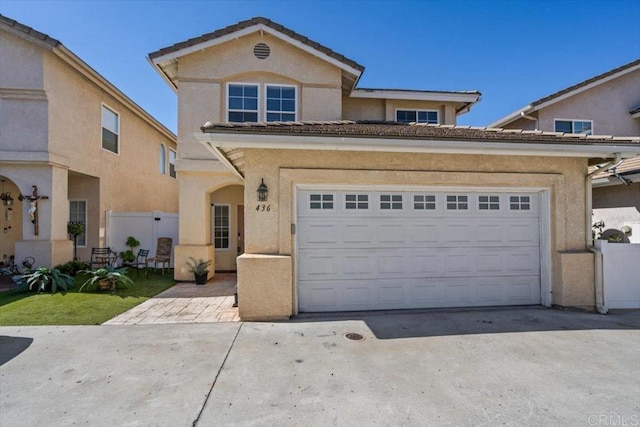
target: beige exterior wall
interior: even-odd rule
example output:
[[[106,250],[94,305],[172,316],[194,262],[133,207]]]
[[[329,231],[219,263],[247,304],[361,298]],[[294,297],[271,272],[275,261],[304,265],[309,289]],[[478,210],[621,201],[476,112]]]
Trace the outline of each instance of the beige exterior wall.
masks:
[[[296,314],[295,259],[294,238],[291,234],[291,224],[295,223],[294,208],[294,194],[296,184],[429,186],[490,187],[531,187],[548,189],[550,196],[550,235],[542,238],[550,243],[552,303],[567,306],[593,307],[593,301],[574,289],[576,281],[583,289],[593,285],[592,268],[585,267],[583,260],[592,256],[586,251],[584,175],[587,160],[567,158],[517,157],[462,155],[457,156],[417,154],[295,151],[246,149],[245,156],[247,171],[245,188],[256,188],[263,178],[273,196],[267,201],[271,206],[270,212],[257,212],[250,207],[255,203],[250,191],[245,194],[246,217],[245,222],[247,254],[291,256],[292,280],[276,279],[267,286],[284,286],[291,295],[292,306],[288,315]],[[239,275],[246,277],[258,277],[261,263],[247,258],[239,266]],[[279,301],[272,301],[266,294],[260,302],[266,306],[278,306]],[[281,294],[284,289],[273,289],[273,295]],[[246,316],[253,318],[254,314],[245,312]],[[243,267],[252,271],[242,272]]]
[[[612,80],[539,110],[539,129],[554,131],[554,119],[593,120],[593,133],[600,135],[635,136],[640,136],[640,120],[632,118],[628,111],[640,104],[640,70],[636,70],[621,77]]]
[[[412,110],[429,110],[438,111],[439,124],[454,125],[457,123],[457,117],[455,103],[408,100],[378,99],[368,98],[352,98],[344,95],[342,102],[343,102],[343,119],[348,120],[375,120],[396,121],[396,111],[405,109]]]
[[[86,200],[88,211],[87,248],[79,248],[79,258],[88,259],[91,247],[104,245],[105,231],[105,214],[106,210],[144,212],[155,211],[178,212],[178,181],[167,174],[162,175],[159,170],[159,148],[161,143],[167,150],[176,150],[175,140],[167,133],[146,121],[123,101],[64,61],[47,46],[25,40],[7,32],[0,31],[0,133],[0,174],[12,180],[24,195],[31,194],[31,185],[38,185],[39,194],[50,196],[39,203],[40,236],[33,235],[30,221],[24,221],[21,240],[15,242],[15,257],[35,256],[38,264],[51,266],[72,259],[71,244],[66,233],[66,225],[69,219],[69,199]],[[102,103],[119,114],[119,153],[115,154],[101,148]],[[23,202],[22,211],[13,216],[27,215]]]
[[[640,182],[636,182],[630,185],[621,185],[593,188],[593,221],[596,222],[602,220],[605,224],[605,229],[615,229],[619,230],[626,225],[640,224]],[[633,236],[633,242],[640,242],[640,236]]]
[[[633,119],[629,112],[640,104],[640,69],[594,87],[543,108],[531,114],[538,119],[537,128],[543,131],[555,131],[554,119],[579,120],[593,120],[593,133],[597,135],[640,136],[640,119]],[[504,127],[510,129],[534,129],[536,122],[524,119],[518,119]]]

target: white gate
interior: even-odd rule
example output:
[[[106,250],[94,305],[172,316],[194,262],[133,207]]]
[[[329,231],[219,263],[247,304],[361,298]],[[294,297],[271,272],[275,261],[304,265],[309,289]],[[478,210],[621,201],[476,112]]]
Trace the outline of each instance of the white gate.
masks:
[[[128,236],[132,236],[140,241],[140,247],[136,249],[136,254],[138,249],[150,249],[149,257],[154,256],[158,237],[168,237],[172,238],[174,247],[178,242],[178,214],[161,212],[118,212],[108,211],[106,218],[106,245],[119,252],[124,251],[128,249],[125,243]],[[171,261],[171,267],[173,267],[173,255]]]

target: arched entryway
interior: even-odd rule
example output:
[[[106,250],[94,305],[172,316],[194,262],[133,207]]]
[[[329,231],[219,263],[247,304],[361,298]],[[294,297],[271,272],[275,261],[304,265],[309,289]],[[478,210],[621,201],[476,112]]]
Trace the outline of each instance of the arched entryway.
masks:
[[[22,230],[23,226],[22,209],[22,203],[18,198],[20,194],[20,190],[14,182],[5,176],[0,175],[0,262],[4,266],[8,265],[15,257],[15,242],[22,240]]]

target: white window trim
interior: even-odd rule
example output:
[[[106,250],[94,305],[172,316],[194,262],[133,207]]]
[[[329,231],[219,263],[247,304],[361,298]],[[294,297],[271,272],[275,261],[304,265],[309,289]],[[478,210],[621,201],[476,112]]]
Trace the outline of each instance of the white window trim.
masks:
[[[294,89],[294,94],[295,98],[294,100],[295,104],[294,111],[294,121],[298,121],[298,113],[297,115],[298,107],[298,89],[296,85],[285,84],[273,83],[264,83],[263,91],[264,93],[262,105],[263,110],[264,114],[263,117],[263,121],[267,122],[267,115],[270,111],[267,108],[267,91],[268,87],[286,87]],[[280,113],[291,114],[289,113],[280,111],[274,112],[275,113]],[[260,95],[260,89],[259,91],[259,97]]]
[[[417,119],[418,112],[435,112],[437,115],[437,122],[434,124],[440,124],[440,112],[439,110],[429,109],[423,109],[403,108],[396,108],[395,111],[394,115],[395,121],[397,121],[397,117],[398,111],[415,111],[416,113],[416,121]]]
[[[231,224],[232,212],[230,204],[220,203],[211,203],[212,219],[212,233],[211,237],[213,246],[215,251],[231,251],[232,239],[232,234],[233,236]],[[215,245],[216,244],[215,239],[215,208],[218,206],[226,206],[228,209],[228,227],[227,225],[228,231],[228,247],[224,248],[216,248]]]
[[[230,85],[236,85],[257,86],[257,108],[256,112],[258,121],[261,121],[261,109],[262,87],[261,89],[262,84],[257,82],[241,82],[233,81],[226,83],[226,111],[224,112],[225,116],[225,122],[229,122],[229,112],[253,112],[253,110],[239,110],[235,109],[231,110],[229,106],[230,91],[229,89]]]
[[[176,172],[176,176],[175,177],[171,176],[170,170],[171,168],[171,153],[175,154],[174,155],[175,160],[177,160],[177,151],[170,148],[169,147],[168,153],[169,151],[169,154],[167,158],[167,175],[172,179],[177,179],[177,172],[175,168],[175,162],[173,163],[174,167],[174,171]]]
[[[589,122],[591,125],[591,135],[596,135],[594,128],[594,125],[593,120],[573,119],[554,118],[554,127],[553,131],[556,132],[556,122],[559,121],[571,122],[572,124],[572,131],[575,127],[575,122]],[[573,132],[570,134],[574,134],[579,135],[584,133],[577,133]]]
[[[161,142],[159,146],[163,151],[164,155],[163,166],[163,170],[158,172],[162,175],[167,175],[168,163],[168,152],[167,148],[165,144]],[[158,166],[160,163],[160,161],[158,161]],[[160,156],[159,152],[158,151],[158,156]]]
[[[121,126],[120,113],[106,103],[101,103],[100,115],[101,121],[100,133],[99,138],[100,148],[104,151],[119,156],[121,151]],[[112,151],[104,148],[102,144],[102,129],[104,128],[102,108],[106,108],[115,114],[117,117],[118,130],[116,134],[118,138],[117,139],[117,152]]]
[[[84,248],[88,247],[88,237],[87,233],[88,229],[88,215],[88,199],[68,199],[69,205],[73,202],[84,202],[85,204],[85,223],[84,221],[85,229],[85,244],[83,245],[78,244],[77,247],[80,248]],[[72,212],[69,212],[69,217],[71,213]]]

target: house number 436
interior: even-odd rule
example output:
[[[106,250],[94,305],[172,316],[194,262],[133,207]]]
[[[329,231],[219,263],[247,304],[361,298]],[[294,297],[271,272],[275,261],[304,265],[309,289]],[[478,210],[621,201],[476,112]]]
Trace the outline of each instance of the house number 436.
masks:
[[[256,211],[261,212],[270,212],[271,208],[270,204],[266,205],[267,204],[258,204],[256,207]]]

